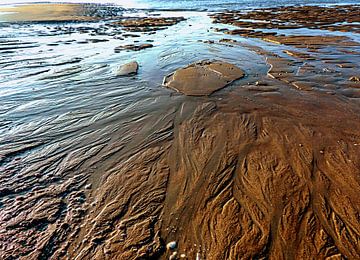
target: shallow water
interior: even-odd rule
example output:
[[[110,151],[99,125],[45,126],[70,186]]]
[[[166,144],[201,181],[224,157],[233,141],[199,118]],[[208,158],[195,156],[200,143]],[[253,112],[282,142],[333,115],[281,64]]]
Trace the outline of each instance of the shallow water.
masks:
[[[169,91],[161,86],[163,77],[180,67],[199,60],[214,58],[231,62],[245,68],[247,75],[266,74],[267,67],[261,57],[256,57],[250,50],[233,48],[225,45],[209,45],[197,41],[210,38],[215,40],[223,38],[223,35],[209,30],[211,22],[206,13],[188,12],[163,12],[164,16],[181,15],[189,19],[166,30],[160,31],[153,35],[143,35],[141,42],[151,40],[155,47],[141,52],[128,52],[114,53],[114,47],[134,42],[133,37],[122,40],[114,39],[114,36],[91,36],[79,33],[64,34],[55,30],[56,24],[10,24],[1,31],[0,40],[5,41],[12,40],[4,47],[15,45],[20,49],[14,49],[9,53],[3,49],[0,59],[0,101],[2,105],[0,109],[1,144],[7,144],[10,140],[22,143],[20,136],[26,136],[25,140],[50,138],[80,129],[86,129],[95,123],[116,116],[110,121],[127,120],[130,113],[146,114],[149,109],[156,111],[161,103],[159,99],[169,104],[173,102],[169,95]],[[118,66],[136,59],[140,65],[139,75],[129,79],[116,77],[115,72]],[[107,42],[91,43],[81,43],[88,39],[107,39]],[[74,28],[87,26],[87,23],[60,24]],[[101,22],[90,25],[95,28],[101,27],[105,24]],[[135,13],[128,16],[143,14]],[[60,128],[65,130],[59,132]]]
[[[262,59],[249,61],[253,54],[245,49],[234,49],[230,47],[205,44],[197,41],[209,38],[219,39],[223,36],[208,30],[211,25],[206,13],[163,12],[163,16],[171,16],[182,15],[189,19],[167,30],[160,31],[155,35],[145,35],[141,38],[141,42],[151,41],[156,47],[138,53],[130,52],[114,53],[114,47],[134,42],[133,37],[122,40],[114,39],[114,36],[91,36],[79,33],[64,33],[53,28],[59,25],[54,24],[45,25],[41,24],[10,24],[1,31],[0,37],[2,41],[12,40],[10,44],[4,45],[0,59],[1,73],[0,85],[1,115],[2,120],[11,121],[13,117],[30,122],[42,122],[41,117],[47,118],[50,113],[58,116],[77,109],[90,109],[94,115],[99,112],[95,107],[101,105],[100,109],[105,109],[109,106],[135,102],[131,97],[142,95],[151,95],[150,89],[166,93],[168,91],[161,87],[162,78],[180,66],[203,59],[223,59],[247,68],[247,74],[253,74],[251,70],[258,70],[257,64],[266,74],[266,65],[261,65]],[[140,76],[136,76],[132,79],[115,77],[115,71],[118,66],[132,60],[137,60],[140,64]],[[86,27],[87,23],[60,24],[74,28]],[[106,39],[108,42],[90,43],[82,43],[89,39]],[[105,24],[101,22],[90,25],[95,28],[101,28]],[[15,44],[17,49],[12,49]],[[137,13],[130,16],[142,14]],[[7,53],[9,47],[11,52]],[[126,93],[126,97],[121,93]]]
[[[317,5],[350,4],[360,4],[360,0],[310,0],[306,1],[302,0],[270,0],[266,1],[258,0],[242,0],[238,1],[230,0],[178,0],[174,1],[160,0],[96,0],[92,1],[86,0],[68,0],[64,1],[50,0],[40,0],[36,1],[32,0],[5,0],[1,1],[1,5],[20,3],[45,2],[56,2],[79,3],[89,3],[112,4],[118,5],[128,8],[166,9],[173,10],[175,9],[199,10],[221,10],[225,9],[234,10],[250,9],[254,8],[269,7],[292,5]]]

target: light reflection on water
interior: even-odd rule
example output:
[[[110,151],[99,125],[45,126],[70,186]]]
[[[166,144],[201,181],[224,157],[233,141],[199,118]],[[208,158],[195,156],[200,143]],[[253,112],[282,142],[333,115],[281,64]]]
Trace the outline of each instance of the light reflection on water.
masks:
[[[31,48],[19,49],[12,53],[2,53],[0,57],[0,147],[10,140],[18,140],[35,139],[54,136],[78,129],[95,129],[96,122],[111,122],[112,127],[123,120],[131,118],[131,114],[162,113],[169,106],[178,107],[172,96],[173,92],[161,86],[163,77],[180,67],[199,60],[215,58],[230,61],[245,69],[249,76],[261,71],[265,74],[267,67],[262,59],[246,49],[229,47],[224,45],[206,44],[198,41],[210,39],[222,39],[224,35],[208,29],[213,25],[205,12],[163,12],[162,16],[185,16],[188,20],[152,35],[144,34],[139,38],[127,38],[120,40],[108,35],[100,35],[92,36],[86,33],[56,34],[56,24],[12,24],[0,32],[1,40],[12,40],[31,44]],[[139,73],[136,77],[124,78],[115,77],[114,72],[118,66],[135,59],[140,65]],[[147,40],[152,41],[154,47],[140,52],[126,52],[114,53],[115,47],[136,41],[145,42]],[[90,23],[60,24],[62,26],[83,27],[88,26],[96,28],[103,26],[105,22]],[[107,39],[107,42],[77,44],[87,39]],[[143,13],[129,14],[143,16]],[[176,98],[185,99],[178,94]],[[72,125],[65,124],[74,120]]]

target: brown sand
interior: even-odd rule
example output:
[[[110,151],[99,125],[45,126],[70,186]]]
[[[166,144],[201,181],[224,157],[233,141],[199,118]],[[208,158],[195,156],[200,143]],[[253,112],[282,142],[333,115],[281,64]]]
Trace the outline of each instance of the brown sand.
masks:
[[[259,76],[256,82],[243,86],[234,82],[235,87],[211,97],[186,97],[169,105],[168,109],[147,111],[112,129],[111,135],[101,132],[92,133],[87,140],[77,133],[74,140],[64,140],[37,151],[43,143],[26,140],[14,147],[11,142],[0,151],[0,162],[7,162],[1,169],[0,195],[8,198],[0,203],[0,259],[170,259],[177,259],[183,255],[185,259],[360,259],[360,111],[358,89],[359,55],[352,51],[354,42],[345,37],[303,36],[270,36],[281,48],[277,54],[259,47],[226,41],[236,48],[248,48],[262,56],[269,66],[267,75]],[[196,78],[198,71],[187,73],[180,69],[180,75],[191,76],[195,84],[182,89],[178,86],[174,88],[186,94],[200,94],[194,86],[200,87],[201,94],[208,95],[228,83],[221,78],[215,80],[216,88],[207,89],[202,78]],[[228,80],[236,80],[242,72],[238,69]],[[13,194],[17,195],[15,202],[7,206]],[[176,73],[167,77],[170,81],[176,79]],[[301,50],[287,50],[297,45]],[[353,64],[340,67],[336,64]],[[36,183],[38,189],[31,190]]]
[[[169,113],[134,151],[123,148],[132,146],[126,139],[133,136],[134,129],[118,141],[111,141],[106,148],[101,143],[90,150],[86,149],[77,151],[75,160],[62,163],[61,168],[63,173],[77,169],[80,174],[59,187],[28,195],[13,206],[13,214],[2,212],[1,228],[7,230],[5,237],[12,235],[3,246],[2,257],[27,253],[28,259],[45,258],[49,254],[56,258],[103,259],[123,259],[156,258],[167,259],[173,252],[165,250],[165,243],[176,241],[178,245],[176,251],[193,260],[197,255],[204,259],[251,259],[256,258],[285,259],[300,259],[338,257],[357,259],[359,255],[359,195],[360,184],[359,173],[360,133],[359,106],[347,103],[341,98],[334,98],[324,95],[301,95],[286,89],[286,99],[275,96],[254,96],[253,90],[249,95],[245,91],[228,96],[226,102],[200,102],[187,119],[179,124],[174,123],[179,111],[174,114]],[[74,193],[69,205],[66,222],[56,222],[57,214],[65,203],[57,196],[82,184],[87,170],[95,161],[101,161],[101,180],[94,180],[90,191]],[[38,223],[51,223],[53,228],[43,232],[22,233]],[[38,168],[45,167],[50,161],[39,161],[26,171],[27,177],[36,174]],[[20,243],[30,237],[35,243],[23,247]],[[82,203],[81,198],[88,193],[92,204]],[[8,185],[2,193],[11,191],[12,187]]]

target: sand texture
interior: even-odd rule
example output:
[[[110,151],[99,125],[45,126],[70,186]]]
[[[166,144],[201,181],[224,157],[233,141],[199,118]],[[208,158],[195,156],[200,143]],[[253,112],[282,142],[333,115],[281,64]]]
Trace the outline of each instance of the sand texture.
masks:
[[[360,67],[359,6],[323,7],[283,7],[245,11],[205,12],[124,10],[118,7],[89,5],[58,5],[17,6],[18,12],[23,13],[22,21],[9,20],[0,26],[0,259],[76,259],[80,260],[185,259],[209,260],[240,259],[360,259]]]

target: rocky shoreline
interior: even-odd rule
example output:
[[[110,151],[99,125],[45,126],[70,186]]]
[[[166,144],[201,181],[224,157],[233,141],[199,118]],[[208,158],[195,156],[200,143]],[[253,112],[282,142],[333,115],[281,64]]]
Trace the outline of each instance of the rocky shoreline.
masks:
[[[19,13],[4,15],[8,22],[0,24],[0,191],[0,259],[290,259],[356,259],[360,257],[360,202],[358,194],[360,187],[360,43],[359,28],[360,6],[311,7],[303,6],[271,8],[247,11],[201,12],[135,11],[112,6],[52,4],[17,7]]]

